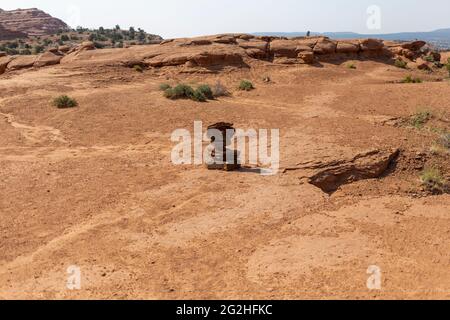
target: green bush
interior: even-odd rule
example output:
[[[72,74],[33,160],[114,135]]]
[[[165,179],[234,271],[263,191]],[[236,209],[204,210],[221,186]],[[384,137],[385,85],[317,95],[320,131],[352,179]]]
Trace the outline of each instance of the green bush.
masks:
[[[173,88],[169,88],[165,90],[164,95],[165,97],[173,100],[180,99],[192,99],[194,95],[194,90],[190,86],[183,84],[179,84]]]
[[[239,86],[239,90],[246,91],[250,91],[254,89],[254,87],[252,83],[253,82],[251,82],[247,80],[242,80]]]
[[[407,67],[407,62],[404,61],[400,59],[397,59],[394,64],[395,64],[395,66],[399,68],[406,69]]]
[[[164,95],[166,98],[174,100],[179,99],[190,99],[197,102],[205,102],[209,99],[213,99],[212,91],[209,86],[205,85],[201,85],[195,90],[190,86],[184,84],[180,84],[174,87],[173,88],[166,84],[160,85],[160,89],[164,91]]]
[[[65,108],[72,108],[78,106],[78,104],[76,100],[66,95],[62,95],[54,99],[53,104],[55,106],[58,108],[62,109]]]
[[[349,64],[346,66],[350,69],[356,69],[356,66],[353,64]]]
[[[204,95],[206,98],[207,99],[213,100],[214,98],[213,92],[209,85],[203,84],[204,85],[200,85],[197,89],[197,91]]]
[[[45,49],[43,46],[38,45],[34,46],[34,47],[32,51],[34,55],[35,53],[35,55],[38,54],[42,53]]]
[[[410,75],[406,77],[400,82],[405,83],[414,83],[414,84],[418,83],[422,83],[423,81],[419,78],[414,78]]]
[[[64,35],[66,34],[62,35],[61,34],[60,40],[64,42],[69,41],[70,40],[68,35]]]
[[[195,90],[191,98],[193,100],[199,102],[206,102],[207,100],[207,98],[203,92],[198,89],[196,90]]]
[[[433,55],[427,55],[429,56],[425,56],[424,59],[426,61],[432,63],[436,62]]]
[[[171,88],[171,86],[169,84],[165,83],[164,83],[160,85],[159,88],[161,91],[166,91],[166,90]]]

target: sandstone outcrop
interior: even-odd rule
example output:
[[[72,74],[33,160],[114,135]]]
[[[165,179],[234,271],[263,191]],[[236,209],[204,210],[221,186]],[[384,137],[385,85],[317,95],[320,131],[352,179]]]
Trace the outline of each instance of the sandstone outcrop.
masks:
[[[0,57],[0,74],[3,74],[6,70],[8,65],[14,58],[11,56],[2,56],[4,57]]]
[[[312,169],[314,173],[309,179],[309,183],[321,188],[324,192],[331,193],[337,190],[342,185],[365,179],[372,179],[377,178],[383,175],[398,157],[401,151],[397,150],[379,151],[381,150],[371,150],[357,155],[351,159],[344,159],[329,163],[320,163],[307,169]]]
[[[359,41],[352,41],[348,40],[350,41],[340,41],[337,43],[336,52],[337,53],[351,54],[355,54],[361,51],[361,47]]]
[[[147,68],[180,67],[185,71],[214,71],[229,67],[249,67],[255,60],[278,64],[311,64],[333,60],[358,59],[381,59],[390,64],[396,58],[408,59],[421,69],[426,70],[436,67],[429,61],[440,58],[439,54],[433,51],[422,41],[405,42],[401,43],[374,39],[352,40],[335,40],[324,37],[299,37],[290,39],[282,37],[260,37],[244,34],[224,34],[203,37],[172,39],[163,41],[157,45],[132,46],[128,48],[107,49],[97,50],[93,42],[87,41],[73,48],[62,46],[50,50],[46,53],[38,57],[18,57],[8,62],[2,61],[9,67],[0,68],[1,74],[5,71],[22,69],[33,66],[40,67],[61,63],[63,65],[71,64],[78,65],[115,65],[131,67],[137,65]]]
[[[7,65],[7,71],[11,71],[29,68],[33,67],[37,57],[33,55],[26,55],[22,56],[15,56],[13,60]]]
[[[61,55],[57,55],[51,52],[47,52],[38,56],[35,61],[33,66],[38,68],[41,67],[59,64],[62,58],[62,56]]]
[[[61,30],[69,30],[68,25],[59,19],[55,18],[44,12],[35,8],[30,9],[20,9],[9,11],[0,10],[0,40],[8,40],[18,38],[23,38],[29,36],[41,36],[53,34]]]

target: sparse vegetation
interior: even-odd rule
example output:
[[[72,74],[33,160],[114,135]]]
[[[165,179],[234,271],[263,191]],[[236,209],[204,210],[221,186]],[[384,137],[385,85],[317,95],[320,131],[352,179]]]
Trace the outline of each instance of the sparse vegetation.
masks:
[[[356,69],[357,67],[352,63],[351,63],[347,65],[347,68],[352,69]]]
[[[446,133],[444,134],[440,137],[439,142],[444,148],[445,146],[445,148],[450,150],[450,133]]]
[[[199,102],[206,102],[207,100],[207,98],[203,92],[198,89],[196,90],[195,90],[191,98],[193,100]]]
[[[230,94],[230,93],[224,85],[219,81],[218,80],[214,86],[213,85],[212,92],[213,90],[213,95],[215,98],[225,96],[229,96]]]
[[[402,69],[406,69],[407,67],[407,62],[404,61],[400,59],[397,59],[394,64],[397,67]]]
[[[173,100],[180,99],[192,99],[194,95],[194,90],[189,86],[184,84],[180,84],[172,88],[169,88],[164,91],[164,95],[165,97]]]
[[[439,169],[435,167],[428,167],[423,170],[420,176],[422,183],[429,191],[437,193],[441,193],[446,192],[448,186],[446,181]]]
[[[159,36],[146,33],[143,29],[139,29],[130,28],[130,30],[111,29],[106,29],[102,27],[98,29],[89,29],[80,27],[66,32],[59,32],[53,35],[49,35],[45,37],[35,37],[31,36],[24,40],[9,40],[0,41],[0,51],[4,51],[9,55],[18,55],[37,54],[41,53],[54,46],[61,45],[75,46],[87,40],[94,42],[96,49],[122,47],[133,44],[138,45],[148,44],[163,40]]]
[[[209,85],[204,84],[199,86],[194,90],[191,86],[184,84],[180,84],[172,88],[169,84],[160,84],[160,90],[164,91],[164,95],[166,98],[174,100],[179,99],[190,99],[197,102],[205,102],[208,100],[213,100],[214,96],[213,92]]]
[[[72,108],[78,106],[78,104],[76,100],[66,95],[62,95],[54,99],[53,104],[55,106],[58,108],[62,109],[67,108]]]
[[[207,100],[208,99],[212,100],[214,99],[214,95],[212,90],[209,85],[203,84],[204,85],[200,85],[197,89],[197,91],[205,96]]]
[[[239,90],[246,91],[250,91],[254,89],[254,87],[252,83],[253,82],[251,82],[247,80],[242,80],[239,86]]]
[[[400,82],[405,83],[413,83],[415,84],[424,82],[419,78],[414,78],[410,75],[406,77]]]
[[[419,129],[423,128],[426,123],[433,118],[433,114],[431,111],[427,110],[421,110],[423,111],[419,111],[411,117],[409,122],[411,126],[416,127],[414,128]]]
[[[449,74],[450,77],[450,59],[449,57],[446,65],[446,68]]]
[[[160,85],[159,88],[161,91],[166,91],[166,90],[171,88],[171,86],[169,84],[165,83],[164,83]]]
[[[435,154],[436,155],[446,155],[450,153],[450,133],[445,133],[435,142],[433,144],[430,149],[431,153]]]
[[[435,62],[434,56],[433,55],[429,55],[425,57],[424,56],[424,60],[428,62],[433,63]]]

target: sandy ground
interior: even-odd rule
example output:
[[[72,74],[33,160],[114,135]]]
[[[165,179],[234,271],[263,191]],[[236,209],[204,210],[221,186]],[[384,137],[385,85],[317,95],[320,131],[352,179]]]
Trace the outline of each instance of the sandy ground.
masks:
[[[356,71],[343,64],[324,64],[322,68],[307,66],[271,66],[260,63],[247,70],[224,71],[219,74],[179,74],[175,70],[136,72],[131,69],[115,67],[91,68],[60,66],[1,76],[0,84],[0,298],[7,299],[315,299],[412,299],[450,299],[450,195],[429,195],[424,192],[418,177],[421,169],[428,164],[439,164],[448,176],[450,167],[448,157],[429,154],[429,148],[437,136],[430,127],[448,128],[450,82],[436,80],[439,76],[415,72],[427,81],[421,84],[393,84],[410,73],[379,62],[355,61]],[[302,163],[336,161],[369,150],[399,148],[401,152],[397,165],[381,178],[360,181],[343,185],[335,192],[329,194],[306,182],[302,170],[282,171],[278,175],[265,177],[251,171],[231,172],[209,171],[202,166],[176,166],[171,163],[171,131],[180,128],[193,130],[194,120],[202,120],[205,126],[220,121],[233,122],[237,128],[281,129],[281,168],[288,168]],[[164,82],[215,83],[218,79],[234,92],[232,96],[205,103],[166,100],[157,87]],[[390,124],[426,107],[440,116],[422,130]],[[51,99],[63,93],[75,97],[79,103],[78,108],[61,110],[51,106]],[[369,290],[367,269],[372,265],[379,266],[382,277],[382,290]],[[69,266],[77,266],[81,272],[81,290],[69,290],[66,286]],[[233,90],[243,78],[254,81],[256,90],[247,93]],[[270,76],[272,82],[264,83],[263,76]]]

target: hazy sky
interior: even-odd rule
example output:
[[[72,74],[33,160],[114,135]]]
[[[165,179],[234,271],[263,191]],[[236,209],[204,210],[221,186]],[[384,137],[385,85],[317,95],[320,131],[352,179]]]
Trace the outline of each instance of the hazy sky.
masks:
[[[409,31],[429,31],[441,28],[450,28],[450,0],[425,1],[421,0],[264,0],[160,0],[125,0],[120,1],[102,0],[0,0],[0,8],[9,10],[11,9],[37,7],[65,21],[73,27],[80,25],[87,27],[111,27],[118,24],[123,28],[131,26],[140,27],[151,33],[159,34],[165,38],[234,32],[273,32],[277,31],[290,32],[311,30],[319,32],[334,31],[352,31],[362,33],[387,33]],[[380,12],[373,10],[370,16],[367,11],[371,5],[379,6]],[[370,24],[370,29],[367,22],[369,18],[376,18]]]

